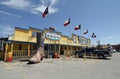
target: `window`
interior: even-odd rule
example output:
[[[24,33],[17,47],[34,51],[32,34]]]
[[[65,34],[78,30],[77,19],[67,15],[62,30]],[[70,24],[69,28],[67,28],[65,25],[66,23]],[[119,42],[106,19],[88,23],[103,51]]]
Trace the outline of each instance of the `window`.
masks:
[[[22,50],[22,45],[19,45],[19,50]]]
[[[32,36],[35,37],[36,37],[36,32],[32,32]]]

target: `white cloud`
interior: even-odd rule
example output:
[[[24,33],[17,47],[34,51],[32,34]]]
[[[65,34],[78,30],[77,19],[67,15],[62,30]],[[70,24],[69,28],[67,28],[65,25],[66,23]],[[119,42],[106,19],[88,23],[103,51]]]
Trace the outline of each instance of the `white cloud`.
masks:
[[[103,38],[100,40],[106,40],[114,38],[114,36],[110,37]]]
[[[51,2],[51,6],[53,6],[59,1],[57,0],[50,0]]]
[[[120,37],[120,35],[115,36],[107,37],[100,39],[102,40],[106,40],[118,38]]]
[[[114,35],[116,36],[111,36],[99,39],[101,45],[112,44],[110,45],[120,44],[120,35]],[[98,41],[94,40],[91,40],[93,45],[98,45]]]
[[[53,6],[57,4],[58,2],[58,0],[40,0],[42,5],[46,5]]]
[[[12,35],[14,32],[14,28],[9,25],[3,26],[5,25],[0,25],[1,29],[0,28],[1,32],[0,30],[1,34],[0,32],[1,36],[3,36]]]
[[[37,13],[42,12],[43,13],[46,7],[49,6],[49,13],[52,14],[57,12],[58,10],[58,9],[54,7],[57,3],[59,1],[57,0],[41,0],[41,5],[33,9],[33,13]]]
[[[3,2],[2,3],[2,4],[8,6],[12,8],[19,9],[25,9],[31,5],[31,2],[29,2],[25,0],[8,0]]]
[[[40,12],[42,12],[42,14],[47,6],[43,5],[42,5],[38,7],[33,10],[32,12],[38,14]],[[52,8],[54,7],[49,6],[49,13],[52,14],[57,12],[59,10],[56,8]]]
[[[31,2],[29,1],[31,0],[5,0],[7,1],[2,1],[1,4],[4,5],[8,6],[8,7],[20,10],[28,11],[32,13],[37,14],[41,12],[43,13],[46,7],[49,6],[49,13],[51,14],[57,12],[58,10],[55,6],[58,2],[58,0],[40,0],[40,3],[35,4]]]
[[[112,44],[110,45],[120,44],[120,35],[116,35],[116,36],[105,37],[105,38],[100,39],[100,43],[103,44]]]
[[[18,18],[21,18],[21,16],[10,13],[3,11],[0,10],[0,14],[2,14],[10,16],[14,16]]]

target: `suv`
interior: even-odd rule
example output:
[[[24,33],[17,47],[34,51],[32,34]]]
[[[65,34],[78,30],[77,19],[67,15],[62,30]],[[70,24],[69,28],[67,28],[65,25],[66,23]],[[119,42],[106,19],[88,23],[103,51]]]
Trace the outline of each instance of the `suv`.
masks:
[[[78,57],[83,57],[85,53],[86,56],[90,56],[97,57],[101,59],[105,59],[107,57],[111,57],[112,55],[112,53],[110,49],[105,49],[97,50],[94,48],[86,48],[79,51],[76,51],[75,54],[76,55],[80,56]]]

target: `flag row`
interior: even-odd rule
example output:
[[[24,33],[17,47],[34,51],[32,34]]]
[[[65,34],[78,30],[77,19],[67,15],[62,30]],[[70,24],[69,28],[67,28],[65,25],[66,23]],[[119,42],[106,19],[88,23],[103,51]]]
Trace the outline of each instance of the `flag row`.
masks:
[[[50,7],[47,6],[42,15],[42,16],[44,19],[49,12],[48,9]],[[70,23],[70,18],[68,19],[64,22],[64,27],[68,26]],[[81,29],[81,25],[78,25],[74,27],[74,30],[78,30]],[[96,38],[96,35],[93,33],[92,32],[91,38]],[[50,30],[56,30],[56,28],[54,27],[49,27]],[[87,34],[88,33],[88,29],[84,31],[83,34]]]

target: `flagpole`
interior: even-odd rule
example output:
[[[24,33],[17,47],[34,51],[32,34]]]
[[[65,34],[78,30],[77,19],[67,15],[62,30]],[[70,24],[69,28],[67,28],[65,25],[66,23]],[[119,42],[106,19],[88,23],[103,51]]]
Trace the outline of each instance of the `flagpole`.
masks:
[[[82,27],[80,30],[80,35],[82,38]]]
[[[89,34],[88,35],[87,41],[88,41],[88,39],[91,39],[89,38]],[[87,42],[87,44],[89,48],[88,42]],[[87,29],[88,32],[88,29]],[[88,33],[89,33],[89,32]]]
[[[71,29],[69,25],[69,36],[71,33]]]
[[[70,34],[71,29],[69,25],[69,36]],[[69,22],[71,22],[70,19],[69,17]]]
[[[69,31],[68,40],[67,50],[67,54],[69,54],[70,50],[69,52],[70,48],[69,50],[69,44],[70,46],[69,40],[71,32],[71,29],[69,24],[69,29],[68,33]]]

